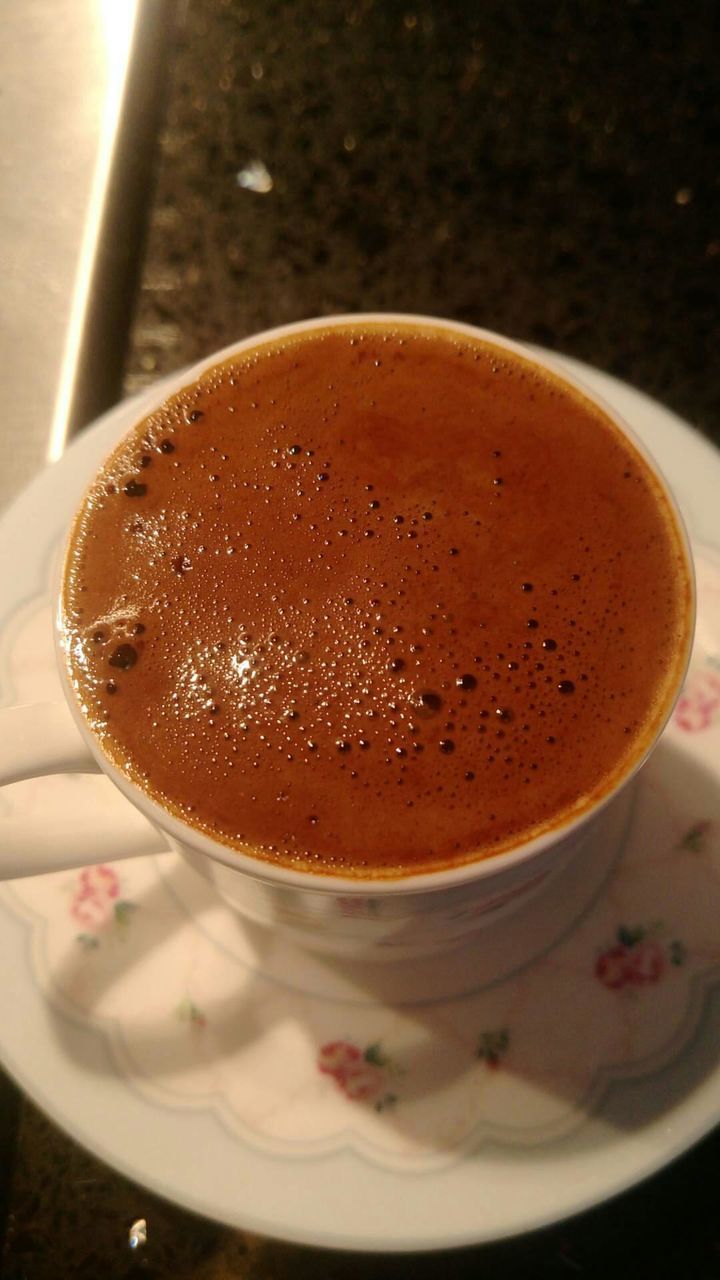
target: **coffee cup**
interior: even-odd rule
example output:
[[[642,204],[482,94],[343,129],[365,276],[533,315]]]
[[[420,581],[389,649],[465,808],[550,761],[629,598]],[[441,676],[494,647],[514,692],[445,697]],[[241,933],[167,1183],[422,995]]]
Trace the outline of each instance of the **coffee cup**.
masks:
[[[364,959],[404,959],[457,947],[500,915],[512,912],[554,877],[575,857],[590,857],[609,829],[614,804],[655,746],[681,688],[691,646],[694,603],[691,557],[680,514],[656,466],[626,424],[544,355],[537,355],[500,336],[454,322],[385,314],[325,318],[283,327],[231,346],[163,386],[160,400],[149,395],[138,408],[138,423],[99,473],[76,519],[57,588],[56,646],[65,700],[51,704],[0,710],[4,722],[0,780],[4,785],[25,778],[72,771],[101,771],[127,802],[119,816],[116,804],[108,805],[107,830],[56,829],[49,818],[41,841],[36,832],[13,830],[0,853],[0,876],[28,874],[173,848],[214,884],[225,901],[253,923],[281,931],[295,942],[331,954]],[[262,733],[262,751],[249,743],[256,726],[220,702],[195,663],[174,662],[185,673],[173,694],[161,693],[148,731],[162,737],[167,719],[174,715],[173,741],[179,745],[168,774],[182,778],[189,744],[178,739],[184,723],[190,724],[200,750],[191,762],[208,780],[205,791],[215,794],[213,768],[209,764],[213,735],[225,734],[243,765],[246,792],[250,765],[264,777],[280,767],[271,752],[283,757],[281,783],[289,774],[284,758],[306,771],[294,791],[295,822],[319,759],[325,753],[324,784],[337,785],[338,804],[349,804],[354,784],[368,785],[368,795],[352,801],[344,830],[347,849],[322,855],[322,840],[317,863],[312,826],[284,849],[243,832],[236,838],[202,810],[203,790],[195,780],[191,804],[181,784],[177,796],[150,781],[148,761],[135,760],[128,743],[112,740],[116,706],[128,695],[127,731],[133,740],[132,680],[150,668],[152,650],[134,604],[110,582],[108,600],[100,611],[83,577],[89,546],[104,530],[93,523],[98,508],[102,520],[119,523],[126,538],[138,537],[148,558],[157,554],[158,573],[172,576],[174,594],[158,595],[158,584],[153,577],[153,622],[148,628],[156,648],[162,646],[160,610],[176,616],[180,597],[199,562],[199,547],[207,558],[227,554],[209,587],[221,599],[227,563],[240,553],[233,575],[256,572],[260,552],[250,536],[240,547],[226,540],[215,546],[195,529],[192,555],[180,554],[170,535],[167,547],[157,550],[160,517],[182,515],[174,498],[165,498],[150,520],[141,504],[161,467],[183,465],[183,458],[193,457],[213,499],[203,501],[201,520],[186,503],[188,525],[206,520],[208,501],[215,502],[217,531],[230,511],[237,523],[237,487],[244,484],[243,509],[262,517],[252,449],[263,451],[263,465],[274,466],[288,492],[302,495],[292,512],[273,496],[278,548],[265,547],[263,626],[273,592],[273,558],[280,562],[280,545],[293,554],[294,583],[298,585],[297,556],[308,547],[321,548],[307,580],[314,583],[348,540],[356,548],[372,543],[385,549],[366,562],[364,578],[359,549],[348,573],[355,583],[364,583],[368,600],[345,596],[342,605],[353,612],[346,648],[366,644],[366,654],[383,651],[368,676],[366,666],[352,691],[354,702],[365,702],[362,714],[376,713],[389,733],[344,736],[345,720],[327,720],[326,742],[315,741],[330,677],[341,663],[331,620],[321,634],[317,654],[300,648],[296,634],[289,648],[278,638],[282,658],[259,660],[251,638],[240,633],[229,659],[219,657],[216,666],[233,662],[235,686],[247,698],[247,681],[243,682],[254,661],[266,686],[263,707],[277,703],[273,714],[289,718],[279,745]],[[502,589],[515,593],[506,607],[499,601],[495,582],[488,598],[477,588],[477,558],[473,560],[478,538],[497,538],[501,529],[512,543],[523,520],[515,527],[511,503],[523,501],[519,477],[528,476],[519,436],[501,418],[486,429],[485,416],[478,426],[477,460],[464,435],[454,459],[454,427],[434,432],[428,465],[416,464],[410,482],[397,475],[397,458],[418,445],[399,430],[423,405],[409,406],[424,378],[427,352],[435,344],[440,357],[458,361],[447,384],[439,388],[437,414],[450,414],[453,396],[460,396],[462,414],[481,386],[485,415],[498,398],[493,381],[521,401],[534,431],[552,406],[558,414],[576,415],[589,440],[605,431],[606,439],[578,447],[588,452],[587,466],[563,454],[565,464],[604,487],[596,516],[598,549],[578,545],[569,560],[557,538],[544,550],[541,537],[533,552],[525,550],[520,539],[506,564],[513,564],[514,580]],[[596,781],[513,831],[514,808],[521,809],[525,790],[542,790],[543,758],[529,759],[539,742],[550,757],[558,740],[534,717],[559,717],[569,759],[593,755],[592,732],[567,705],[589,706],[600,716],[602,684],[584,704],[584,684],[599,680],[591,659],[604,649],[608,628],[645,638],[653,618],[660,636],[648,641],[657,670],[636,708],[634,643],[628,642],[607,698],[626,697],[634,710],[624,717],[616,712],[607,733],[626,733],[628,750],[615,748]],[[384,444],[381,460],[368,458],[365,435],[350,463],[338,461],[329,446],[353,450],[346,440],[317,428],[327,458],[270,410],[247,446],[249,461],[232,459],[222,443],[213,443],[211,414],[235,408],[229,401],[239,385],[248,405],[264,406],[247,389],[259,368],[269,380],[261,388],[268,395],[277,379],[278,398],[303,404],[307,426],[308,368],[327,359],[327,417],[330,419],[347,390],[350,369],[361,368],[352,413],[368,414],[367,430]],[[395,810],[416,805],[429,815],[443,809],[442,822],[435,823],[447,842],[439,847],[434,833],[432,856],[373,860],[373,849],[363,846],[363,819],[378,843],[385,827],[395,832]],[[453,812],[473,831],[473,804],[488,809],[488,801],[473,798],[479,774],[496,766],[493,787],[505,805],[505,829],[475,848],[469,836],[458,853],[452,842]],[[392,581],[393,565],[402,562],[402,573],[444,585],[446,595],[461,603],[442,614],[442,590],[427,610],[431,625],[418,629],[420,597],[403,575]],[[636,485],[634,504],[646,503],[648,525],[645,548],[636,529],[628,546],[619,532],[631,508],[624,497],[629,485]],[[646,597],[635,617],[627,583],[644,581],[659,563],[667,566],[661,599]],[[479,495],[472,509],[454,512],[443,470],[451,465]],[[552,487],[538,473],[545,442],[536,439],[528,487],[534,502],[552,503]],[[599,633],[593,640],[590,614],[583,615],[583,594],[600,598],[601,588],[590,587],[593,571],[604,583],[605,619],[592,615]],[[522,634],[508,622],[502,651],[487,611],[518,615],[518,600],[523,602]],[[341,510],[364,514],[347,517],[347,528],[336,528],[337,541],[317,529],[320,513],[331,520]],[[440,562],[438,531],[444,518],[460,544],[446,546],[448,561]],[[275,813],[287,802],[279,782],[276,804],[265,803],[263,821],[276,821]],[[299,584],[309,604],[290,628],[306,630],[313,587]],[[566,619],[555,603],[565,589],[578,616]],[[476,636],[468,649],[470,625],[492,634],[493,654]],[[380,750],[390,783],[376,783],[383,770],[364,762]],[[402,580],[411,599],[405,606],[400,599],[404,588],[398,588],[391,615],[390,589]],[[619,508],[609,534],[600,520],[605,509]],[[521,775],[512,773],[513,752],[526,748]],[[113,555],[106,556],[95,577],[104,584]],[[565,637],[584,636],[571,644],[548,633],[563,625]],[[399,391],[385,381],[397,359]],[[298,519],[292,536],[282,531],[282,517]],[[436,645],[436,666],[429,677],[427,650]],[[337,472],[345,470],[343,485],[328,499]],[[87,591],[94,604],[84,615],[80,592]],[[230,756],[218,752],[217,782]],[[293,696],[299,688],[310,692],[307,706]],[[349,499],[348,477],[357,475],[357,492]],[[423,547],[430,547],[425,569],[417,568]],[[562,770],[555,768],[553,785],[561,794]],[[572,528],[567,510],[554,525]],[[607,569],[639,556],[640,565]],[[229,631],[216,645],[227,655]],[[296,677],[299,658],[311,675]],[[584,519],[577,519],[568,537],[575,537]],[[418,844],[418,819],[408,842]],[[318,823],[316,813],[303,815],[302,822]],[[183,618],[190,644],[195,628]],[[437,796],[429,796],[428,779],[436,783]],[[403,617],[406,624],[387,625],[391,617]],[[425,496],[426,510],[417,505],[418,491]],[[377,579],[389,598],[379,599]],[[379,692],[364,693],[375,679]],[[177,626],[167,623],[177,645]],[[533,561],[533,581],[524,565]],[[197,611],[197,631],[206,626]],[[618,456],[604,469],[606,455]],[[342,685],[349,700],[351,680]],[[381,819],[371,812],[375,798]],[[481,372],[468,371],[478,361]]]

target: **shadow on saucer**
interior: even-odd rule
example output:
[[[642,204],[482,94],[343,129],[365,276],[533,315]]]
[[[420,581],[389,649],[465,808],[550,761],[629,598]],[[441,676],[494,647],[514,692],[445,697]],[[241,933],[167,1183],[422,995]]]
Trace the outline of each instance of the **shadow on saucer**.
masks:
[[[453,999],[410,1004],[393,998],[390,967],[312,957],[315,988],[325,971],[330,996],[303,989],[302,954],[266,932],[235,919],[218,942],[203,924],[224,910],[207,884],[180,861],[170,864],[138,903],[137,919],[146,921],[117,965],[98,975],[84,1014],[107,1026],[113,988],[147,970],[147,1003],[159,1008],[152,969],[153,956],[193,927],[203,933],[203,1003],[198,1018],[149,1017],[143,1001],[123,1010],[110,1036],[118,1069],[139,1085],[189,1099],[180,1105],[210,1106],[221,1097],[224,1118],[236,1111],[244,1128],[263,1122],[243,1114],[243,1084],[266,1072],[265,1092],[291,1112],[293,1064],[304,1082],[296,1107],[340,1106],[346,1133],[360,1133],[369,1150],[392,1151],[394,1158],[459,1154],[484,1140],[524,1150],[573,1135],[595,1116],[587,1141],[604,1144],[657,1123],[704,1086],[720,1066],[720,995],[711,986],[720,975],[720,793],[715,775],[667,736],[639,777],[625,846],[601,890],[557,944],[510,976]],[[84,1040],[70,1033],[66,1011],[48,1005],[57,1041],[88,1071],[97,1070],[97,1057],[83,1051]],[[51,976],[60,993],[82,988],[83,956],[70,950]],[[456,952],[455,963],[471,967],[488,938]],[[277,1052],[287,1055],[282,1082],[272,1085]],[[273,1130],[274,1139],[294,1142],[292,1123]],[[175,963],[191,963],[184,940]],[[502,926],[512,932],[512,916]]]

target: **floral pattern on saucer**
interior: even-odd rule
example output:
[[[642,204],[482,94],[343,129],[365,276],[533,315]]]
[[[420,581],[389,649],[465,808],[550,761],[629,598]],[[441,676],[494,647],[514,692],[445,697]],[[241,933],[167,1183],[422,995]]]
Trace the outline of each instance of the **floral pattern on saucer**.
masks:
[[[346,1040],[330,1042],[320,1047],[317,1059],[318,1070],[334,1079],[339,1089],[352,1101],[371,1103],[378,1112],[396,1104],[398,1100],[397,1094],[390,1089],[394,1077],[402,1074],[387,1056],[379,1041],[362,1050],[353,1042]]]
[[[720,723],[720,557],[715,550],[705,547],[695,553],[696,582],[698,602],[695,645],[685,684],[675,709],[673,722],[676,727],[689,735],[703,734]]]
[[[613,944],[601,951],[595,963],[595,976],[603,985],[612,990],[632,990],[659,982],[666,975],[669,965],[682,966],[687,958],[687,949],[684,943],[676,938],[665,944],[662,935],[664,931],[661,923],[648,926],[619,926]]]
[[[636,787],[630,831],[604,890],[556,944],[504,980],[482,982],[468,994],[427,1003],[388,998],[384,966],[344,967],[345,995],[308,988],[301,954],[241,923],[191,868],[173,853],[15,882],[0,889],[2,900],[29,925],[34,980],[44,993],[59,1036],[67,1016],[106,1036],[118,1071],[157,1107],[210,1110],[239,1138],[265,1152],[301,1157],[351,1148],[384,1168],[423,1170],[440,1167],[489,1141],[527,1150],[576,1130],[590,1114],[601,1114],[611,1086],[642,1076],[649,1080],[687,1049],[703,1013],[703,993],[720,975],[720,717],[691,716],[678,711]],[[685,698],[692,700],[699,676],[720,660],[720,570],[712,556],[699,559],[698,574],[701,620]],[[513,918],[509,916],[456,955],[464,972],[481,971],[479,949],[512,945]],[[19,635],[12,681],[19,692],[29,676],[37,695],[38,674]],[[533,910],[543,911],[543,893],[563,892],[560,879],[539,895]],[[274,947],[272,974],[266,958]]]

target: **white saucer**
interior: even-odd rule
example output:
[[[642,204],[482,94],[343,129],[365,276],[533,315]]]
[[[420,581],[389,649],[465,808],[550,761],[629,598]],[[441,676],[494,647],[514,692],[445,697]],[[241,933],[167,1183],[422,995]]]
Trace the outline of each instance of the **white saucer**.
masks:
[[[228,1224],[301,1242],[354,1249],[409,1250],[478,1243],[547,1224],[613,1195],[665,1164],[708,1131],[720,1117],[720,939],[720,569],[719,454],[680,421],[630,388],[568,361],[568,366],[624,415],[672,478],[698,554],[699,637],[684,698],[662,743],[618,817],[616,834],[585,876],[575,867],[517,917],[493,924],[475,945],[437,965],[358,969],[311,958],[241,924],[190,869],[170,854],[21,881],[0,888],[0,955],[7,991],[0,1028],[0,1057],[22,1086],[53,1119],[107,1162],[171,1200]],[[139,412],[135,405],[118,407],[78,442],[52,471],[39,478],[0,522],[0,591],[4,656],[2,702],[47,695],[56,689],[47,624],[51,568],[61,533],[99,459]],[[105,779],[68,777],[23,785],[3,806],[103,806]]]

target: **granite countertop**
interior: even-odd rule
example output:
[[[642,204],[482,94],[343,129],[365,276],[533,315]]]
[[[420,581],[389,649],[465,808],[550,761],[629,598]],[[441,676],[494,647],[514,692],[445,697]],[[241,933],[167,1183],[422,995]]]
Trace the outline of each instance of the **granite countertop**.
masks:
[[[362,310],[410,311],[462,319],[575,356],[632,383],[720,442],[720,321],[719,74],[715,3],[698,0],[691,14],[672,2],[535,6],[515,0],[406,0],[184,0],[169,41],[170,85],[158,148],[156,186],[150,193],[146,253],[127,354],[126,392],[248,333],[310,315]],[[649,1184],[579,1219],[518,1240],[447,1255],[400,1259],[336,1255],[254,1239],[190,1216],[132,1185],[88,1156],[25,1102],[18,1127],[2,1275],[10,1280],[67,1277],[288,1277],[573,1276],[652,1276],[670,1269],[698,1280],[720,1274],[720,1240],[714,1192],[720,1149],[717,1133]],[[127,1252],[127,1226],[141,1215],[151,1224],[148,1246],[135,1256]]]
[[[373,4],[365,2],[240,4],[191,0],[176,50],[142,285],[129,353],[127,389],[263,327],[312,315],[358,310],[401,310],[457,318],[566,352],[628,380],[710,433],[717,433],[720,416],[716,362],[720,249],[716,155],[720,130],[712,4],[703,0],[687,24],[673,4],[618,6],[611,19],[603,5],[553,6],[553,13],[526,3]]]

